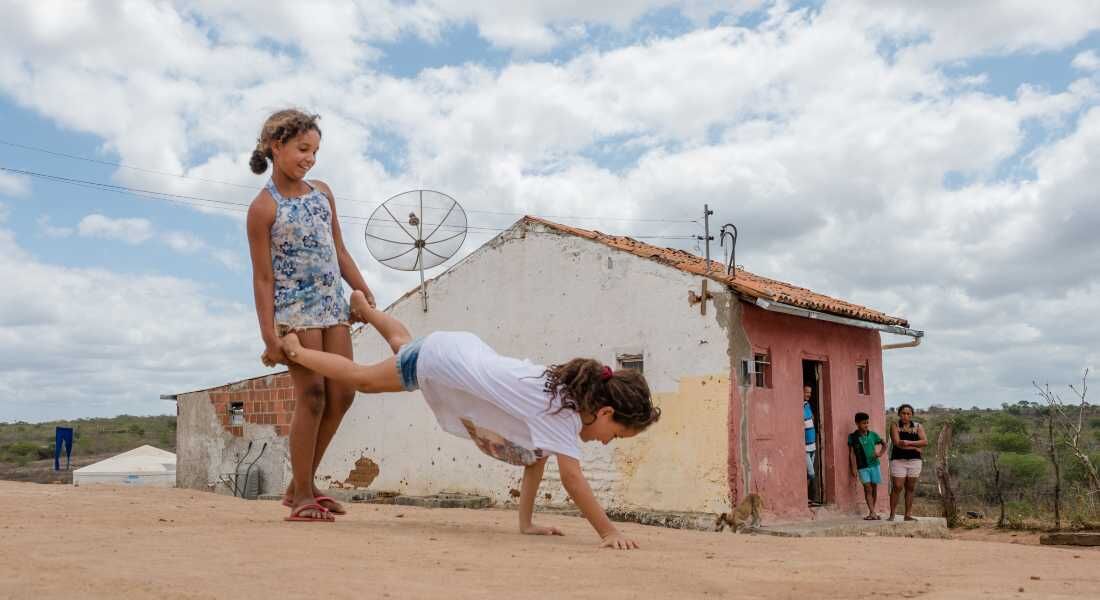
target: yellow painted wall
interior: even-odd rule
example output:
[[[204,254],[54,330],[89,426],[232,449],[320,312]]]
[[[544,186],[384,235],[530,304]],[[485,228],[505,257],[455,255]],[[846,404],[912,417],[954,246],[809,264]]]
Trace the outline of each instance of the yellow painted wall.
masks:
[[[689,507],[694,511],[719,513],[729,511],[729,490],[727,482],[729,377],[725,374],[680,379],[677,393],[656,394],[654,400],[662,409],[661,420],[645,432],[633,438],[615,442],[614,464],[619,476],[615,484],[615,497],[623,499],[629,507],[682,511]]]

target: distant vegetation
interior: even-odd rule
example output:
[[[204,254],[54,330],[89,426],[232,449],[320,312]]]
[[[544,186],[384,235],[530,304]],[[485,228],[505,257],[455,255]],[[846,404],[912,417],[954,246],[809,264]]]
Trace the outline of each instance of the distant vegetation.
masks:
[[[945,423],[952,423],[953,435],[948,461],[961,512],[981,512],[987,521],[996,521],[999,527],[1046,529],[1056,525],[1062,528],[1095,528],[1100,526],[1100,495],[1089,470],[1100,467],[1100,407],[1080,403],[1063,405],[1064,414],[1054,408],[1054,421],[1048,422],[1051,407],[1048,403],[1020,401],[1014,404],[1004,404],[1001,409],[952,409],[934,406],[917,414],[914,419],[925,426],[930,442],[925,452],[925,467],[921,489],[929,500],[938,498],[935,475],[937,441]],[[1079,420],[1080,432],[1075,442],[1072,429]],[[1056,486],[1060,499],[1057,519],[1055,509]],[[1058,469],[1051,454],[1052,439]],[[890,412],[887,421],[894,421],[896,416]]]
[[[37,460],[54,459],[55,427],[70,427],[74,429],[73,458],[95,455],[120,453],[147,444],[175,453],[176,442],[176,416],[159,416],[145,417],[122,415],[112,418],[99,418],[39,423],[0,423],[0,462],[22,466]],[[64,454],[61,459],[64,467]]]

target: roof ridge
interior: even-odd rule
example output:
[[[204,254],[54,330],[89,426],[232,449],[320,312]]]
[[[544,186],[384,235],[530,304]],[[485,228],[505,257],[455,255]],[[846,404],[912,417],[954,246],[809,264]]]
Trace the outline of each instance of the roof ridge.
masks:
[[[516,225],[539,224],[559,232],[595,241],[616,249],[665,264],[676,269],[722,282],[744,295],[756,298],[760,298],[818,311],[875,323],[908,327],[907,320],[853,302],[819,293],[805,287],[799,286],[761,275],[735,266],[733,275],[729,275],[721,262],[711,260],[708,268],[707,259],[678,248],[661,247],[627,236],[619,236],[562,224],[527,214]]]

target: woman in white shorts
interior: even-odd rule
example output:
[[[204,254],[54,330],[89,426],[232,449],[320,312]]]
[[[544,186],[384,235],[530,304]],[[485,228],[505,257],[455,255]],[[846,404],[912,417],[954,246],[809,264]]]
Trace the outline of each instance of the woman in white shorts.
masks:
[[[922,470],[922,450],[928,443],[923,427],[912,420],[914,411],[910,404],[902,404],[898,409],[898,422],[890,425],[890,435],[892,442],[890,461],[891,482],[890,495],[890,513],[888,520],[894,520],[898,503],[903,493],[905,497],[905,508],[904,517],[905,521],[915,521],[911,514],[916,485]]]

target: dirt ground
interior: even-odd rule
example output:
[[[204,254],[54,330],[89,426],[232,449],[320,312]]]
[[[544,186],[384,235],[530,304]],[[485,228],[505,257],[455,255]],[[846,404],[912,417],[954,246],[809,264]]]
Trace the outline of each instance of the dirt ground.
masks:
[[[873,598],[884,594],[909,598],[1096,598],[1100,587],[1100,553],[1085,550],[973,541],[884,538],[797,539],[673,530],[626,524],[620,526],[643,545],[640,551],[598,550],[595,535],[584,521],[574,517],[537,515],[537,521],[562,527],[566,537],[533,537],[516,534],[515,512],[500,510],[431,509],[354,504],[338,523],[283,523],[284,509],[275,502],[251,501],[180,489],[86,487],[0,482],[0,598],[489,598]]]

